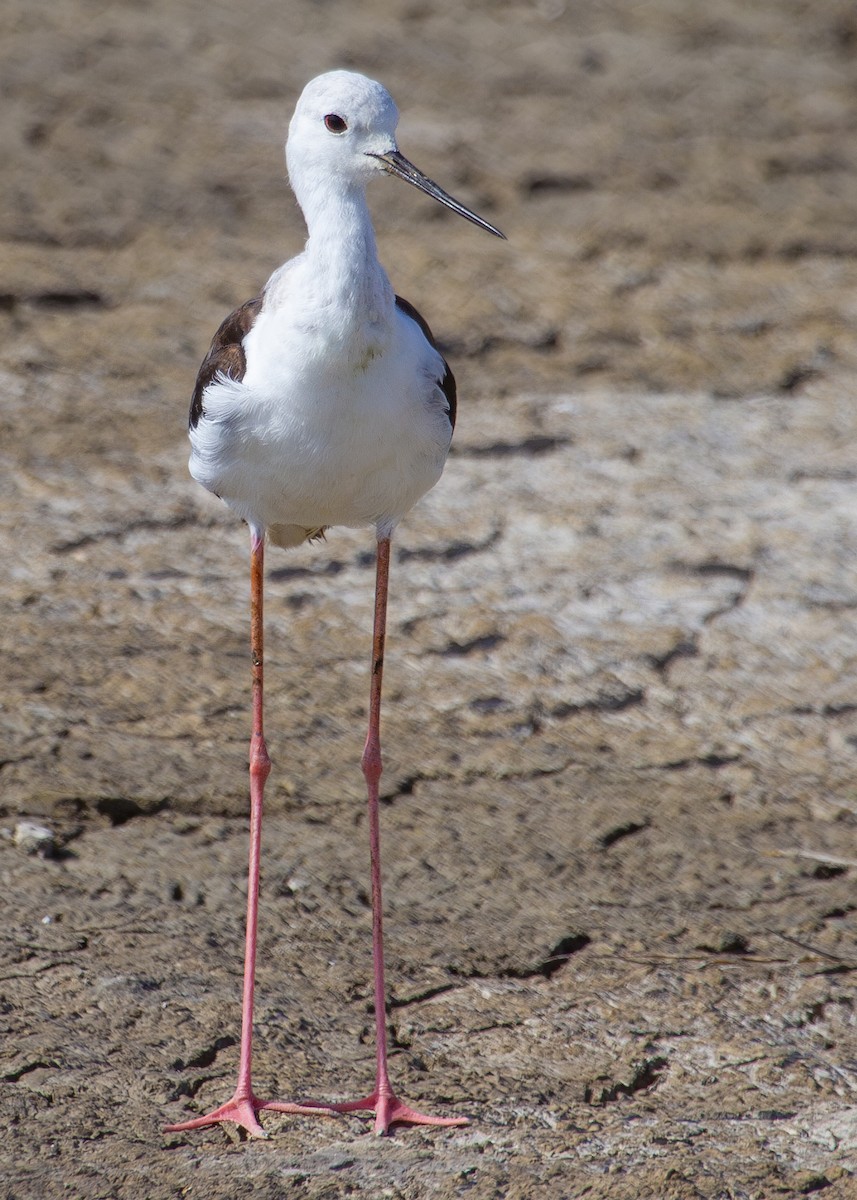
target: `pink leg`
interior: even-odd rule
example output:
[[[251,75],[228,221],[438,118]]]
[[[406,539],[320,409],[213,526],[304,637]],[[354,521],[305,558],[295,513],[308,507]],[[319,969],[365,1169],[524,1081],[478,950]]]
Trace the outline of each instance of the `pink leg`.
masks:
[[[368,733],[362,757],[362,768],[367,785],[372,891],[374,994],[376,1037],[376,1083],[373,1092],[362,1100],[326,1105],[335,1112],[370,1111],[375,1113],[374,1132],[382,1136],[395,1123],[446,1126],[467,1125],[467,1118],[459,1117],[444,1118],[424,1115],[408,1107],[393,1092],[388,1073],[382,898],[379,830],[379,783],[382,770],[380,739],[380,719],[390,552],[390,538],[379,538],[378,546],[370,700]]]
[[[250,783],[250,840],[241,1037],[237,1086],[231,1099],[208,1114],[165,1127],[165,1132],[178,1132],[230,1121],[242,1127],[253,1137],[267,1137],[255,1114],[267,1107],[290,1113],[319,1113],[318,1107],[307,1108],[296,1104],[265,1102],[258,1099],[253,1092],[251,1077],[255,963],[257,938],[261,835],[264,785],[271,768],[263,732],[263,613],[264,535],[251,529],[251,649],[252,671],[252,729],[249,761]]]

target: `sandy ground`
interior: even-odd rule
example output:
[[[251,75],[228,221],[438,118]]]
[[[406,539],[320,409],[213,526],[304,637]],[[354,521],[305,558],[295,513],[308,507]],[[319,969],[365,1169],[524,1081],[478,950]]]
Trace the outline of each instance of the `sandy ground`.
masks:
[[[851,0],[366,2],[5,0],[2,22],[0,272],[2,420],[2,941],[2,1195],[6,1200],[228,1198],[765,1198],[857,1196],[854,879],[857,874],[857,535],[854,392],[857,344],[857,13]],[[219,320],[301,245],[302,223],[284,182],[281,146],[294,99],[309,76],[343,64],[382,78],[400,102],[403,152],[510,235],[503,245],[390,180],[372,193],[381,250],[396,287],[428,316],[459,376],[460,420],[445,479],[402,526],[395,556],[388,660],[383,820],[394,1080],[411,1103],[471,1117],[468,1128],[372,1138],[363,1119],[265,1118],[269,1140],[243,1143],[221,1129],[165,1136],[160,1127],[227,1099],[236,1069],[246,844],[247,630],[246,532],[186,475],[185,413],[197,365]],[[364,730],[372,575],[370,533],[333,531],[325,544],[270,557],[268,594],[269,780],[256,1034],[258,1091],[275,1098],[355,1096],[371,1084],[369,914],[360,749]],[[23,821],[51,830],[39,854]]]

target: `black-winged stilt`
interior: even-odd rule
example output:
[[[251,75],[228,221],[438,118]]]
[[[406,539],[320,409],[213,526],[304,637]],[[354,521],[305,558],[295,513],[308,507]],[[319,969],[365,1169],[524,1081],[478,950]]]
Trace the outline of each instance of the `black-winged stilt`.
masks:
[[[265,1136],[257,1115],[263,1109],[301,1113],[373,1111],[376,1133],[386,1133],[394,1123],[458,1125],[466,1118],[426,1116],[409,1108],[394,1093],[388,1075],[379,837],[380,715],[391,537],[399,521],[441,477],[455,421],[455,381],[420,314],[395,294],[378,259],[365,193],[368,182],[384,172],[400,177],[491,233],[504,235],[443,191],[399,153],[395,135],[399,113],[383,86],[361,75],[337,70],[313,79],[302,92],[290,125],[286,150],[290,181],[305,217],[309,235],[304,252],[275,271],[259,296],[236,310],[222,324],[199,371],[190,411],[191,475],[248,523],[251,541],[252,732],[250,750],[250,847],[241,1044],[237,1085],[231,1100],[206,1115],[166,1127],[173,1132],[229,1121],[255,1136]],[[263,733],[263,574],[265,541],[291,548],[335,526],[374,526],[378,540],[368,733],[361,763],[368,791],[373,924],[374,995],[377,1069],[374,1091],[363,1099],[342,1103],[262,1101],[253,1092],[251,1074],[253,1009],[263,788],[271,767]]]

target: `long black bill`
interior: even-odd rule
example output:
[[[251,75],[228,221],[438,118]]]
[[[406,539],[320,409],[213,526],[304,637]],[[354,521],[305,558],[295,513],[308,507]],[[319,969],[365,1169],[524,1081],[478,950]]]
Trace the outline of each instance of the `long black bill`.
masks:
[[[480,217],[456,200],[426,176],[396,149],[382,154],[372,155],[379,159],[388,172],[415,186],[447,207],[483,229],[504,240],[505,236],[501,231]]]

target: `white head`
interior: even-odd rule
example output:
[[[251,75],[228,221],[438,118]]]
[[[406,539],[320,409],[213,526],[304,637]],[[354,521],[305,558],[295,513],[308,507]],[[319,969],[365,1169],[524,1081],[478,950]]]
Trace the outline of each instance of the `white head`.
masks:
[[[382,85],[360,74],[337,70],[316,77],[307,84],[298,101],[289,129],[286,156],[292,186],[304,210],[311,194],[333,186],[343,190],[352,187],[364,188],[370,179],[382,172],[397,175],[478,225],[501,237],[501,233],[450,196],[425,176],[398,152],[396,137],[398,111],[392,97]]]
[[[365,182],[384,168],[378,156],[395,151],[397,147],[395,133],[398,120],[398,110],[390,95],[382,85],[359,74],[338,70],[318,76],[307,84],[299,99],[290,126],[286,150],[288,167],[293,186],[300,183],[306,174],[328,174],[343,181]]]

